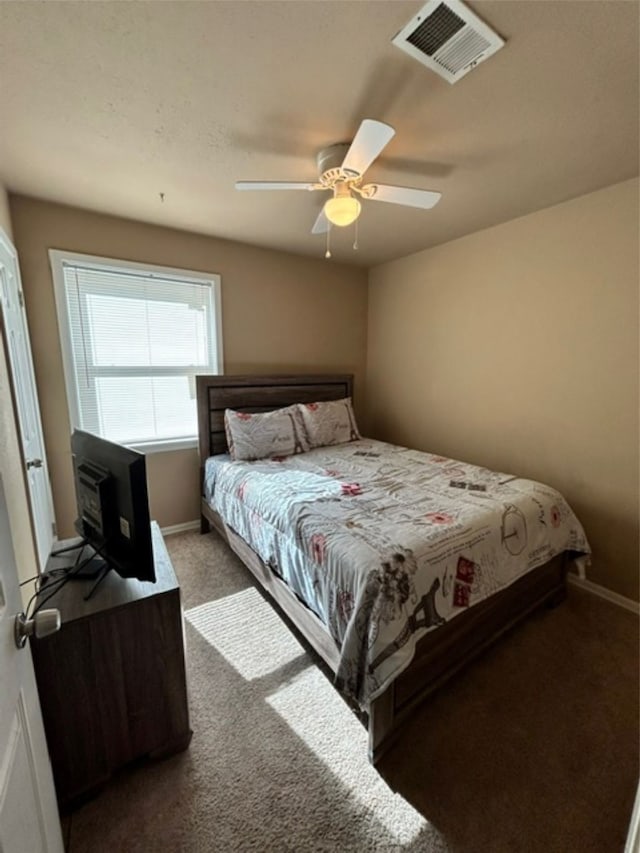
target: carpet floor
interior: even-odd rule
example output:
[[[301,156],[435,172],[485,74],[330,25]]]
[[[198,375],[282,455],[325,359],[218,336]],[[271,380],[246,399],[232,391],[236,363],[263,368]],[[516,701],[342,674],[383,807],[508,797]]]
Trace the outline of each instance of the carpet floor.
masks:
[[[635,615],[574,588],[560,608],[537,612],[456,677],[417,712],[376,771],[366,761],[366,732],[332,687],[328,675],[258,592],[246,570],[215,534],[186,533],[166,539],[183,592],[192,738],[189,750],[161,762],[143,762],[116,775],[100,794],[67,817],[64,823],[68,853],[279,851],[343,853],[377,851],[488,853],[621,853],[638,781],[638,619]]]

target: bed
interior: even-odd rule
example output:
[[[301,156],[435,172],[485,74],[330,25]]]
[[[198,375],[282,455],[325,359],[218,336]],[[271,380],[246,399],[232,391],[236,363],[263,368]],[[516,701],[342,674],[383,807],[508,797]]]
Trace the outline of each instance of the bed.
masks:
[[[552,552],[545,540],[536,548],[529,544],[533,568],[514,558],[524,550],[517,526],[526,524],[518,507],[518,493],[531,481],[351,435],[354,440],[338,447],[317,448],[295,456],[241,463],[229,461],[224,416],[226,408],[245,415],[275,411],[294,405],[350,399],[353,384],[351,375],[197,376],[202,532],[214,527],[334,674],[338,688],[366,722],[369,735],[369,759],[375,764],[396,737],[403,723],[423,699],[507,630],[543,604],[557,605],[565,596],[567,567],[571,558],[589,551],[581,529],[575,518],[567,548],[547,559]],[[414,467],[421,467],[415,488],[426,482],[427,500],[439,500],[441,495],[463,493],[461,514],[485,509],[497,493],[504,506],[498,532],[481,526],[482,536],[500,539],[506,558],[504,566],[519,565],[516,575],[503,580],[501,560],[483,556],[484,585],[478,582],[482,572],[468,549],[442,547],[442,527],[457,520],[436,502],[432,513],[418,507],[420,522],[435,544],[424,545],[424,554],[435,554],[453,568],[451,576],[433,568],[438,560],[426,560],[435,573],[420,589],[411,569],[412,595],[402,594],[402,608],[384,620],[387,639],[377,627],[353,631],[352,606],[343,614],[344,594],[322,594],[312,601],[304,582],[282,566],[251,534],[257,512],[231,499],[249,483],[253,495],[263,481],[273,488],[265,498],[272,512],[279,512],[274,529],[290,550],[301,539],[300,524],[305,525],[303,539],[311,543],[309,560],[317,565],[312,587],[323,578],[318,566],[324,561],[324,537],[312,531],[327,521],[326,512],[349,509],[349,526],[358,528],[356,511],[368,502],[386,527],[395,504],[385,513],[384,495],[377,489],[377,505],[370,500],[376,484],[402,481],[404,489]],[[557,535],[561,515],[571,513],[561,496],[541,484],[532,484],[538,491],[526,499],[540,506],[540,525]],[[406,564],[399,573],[396,558],[409,558],[413,551],[395,547],[392,563],[384,561],[375,578],[389,576],[397,598],[399,580],[406,582]],[[287,515],[273,495],[274,482],[283,496],[293,494],[298,482],[302,493],[291,498],[295,536],[287,528]],[[362,560],[369,559],[376,530],[370,526],[361,533],[355,547]],[[440,584],[453,588],[450,597],[455,603],[444,616],[433,603]],[[476,546],[482,537],[460,521],[457,536],[466,536],[465,545]],[[402,535],[413,542],[417,524],[414,517]],[[380,477],[381,466],[396,472],[396,478]],[[471,587],[477,594],[477,604],[464,599]],[[371,658],[366,661],[358,644],[370,647]],[[549,494],[558,495],[552,506],[542,507]],[[346,479],[331,464],[355,475]]]

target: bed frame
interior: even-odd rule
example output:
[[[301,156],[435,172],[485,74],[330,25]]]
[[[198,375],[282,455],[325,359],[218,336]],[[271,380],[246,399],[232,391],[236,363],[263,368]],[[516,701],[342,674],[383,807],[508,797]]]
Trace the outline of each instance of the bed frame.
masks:
[[[367,720],[369,736],[369,760],[375,764],[397,736],[403,723],[423,699],[509,629],[543,604],[555,605],[565,598],[568,555],[562,554],[540,567],[526,574],[512,585],[423,637],[418,643],[413,661],[380,696],[372,702]],[[205,461],[209,456],[227,451],[223,410],[230,408],[251,413],[269,411],[295,403],[339,399],[352,395],[353,376],[349,375],[286,375],[204,376],[196,377],[199,430],[199,449],[202,482]],[[201,503],[201,532],[208,532],[212,525],[333,672],[338,669],[339,649],[321,621],[226,523],[203,499]]]

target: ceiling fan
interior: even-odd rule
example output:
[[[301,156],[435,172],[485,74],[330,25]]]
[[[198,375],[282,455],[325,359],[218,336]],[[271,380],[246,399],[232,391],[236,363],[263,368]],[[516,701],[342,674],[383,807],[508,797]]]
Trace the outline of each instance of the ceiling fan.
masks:
[[[379,155],[395,134],[395,130],[388,124],[373,119],[364,119],[361,124],[352,142],[333,145],[318,152],[317,159],[319,178],[317,182],[239,181],[234,186],[239,190],[317,190],[332,191],[334,196],[326,201],[312,228],[312,234],[327,233],[333,224],[343,228],[356,221],[361,211],[361,204],[357,196],[366,200],[380,201],[425,209],[433,207],[442,196],[439,192],[375,183],[362,184],[364,173]]]

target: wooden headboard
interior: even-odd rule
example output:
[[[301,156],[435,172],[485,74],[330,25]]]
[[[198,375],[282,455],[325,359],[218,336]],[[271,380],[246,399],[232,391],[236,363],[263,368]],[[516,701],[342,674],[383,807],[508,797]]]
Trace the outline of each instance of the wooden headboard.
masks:
[[[201,466],[210,455],[228,452],[224,426],[224,412],[226,408],[251,413],[271,411],[298,402],[310,402],[334,400],[352,396],[353,375],[312,375],[244,375],[236,376],[214,375],[198,375],[196,379],[199,437],[199,451]]]

